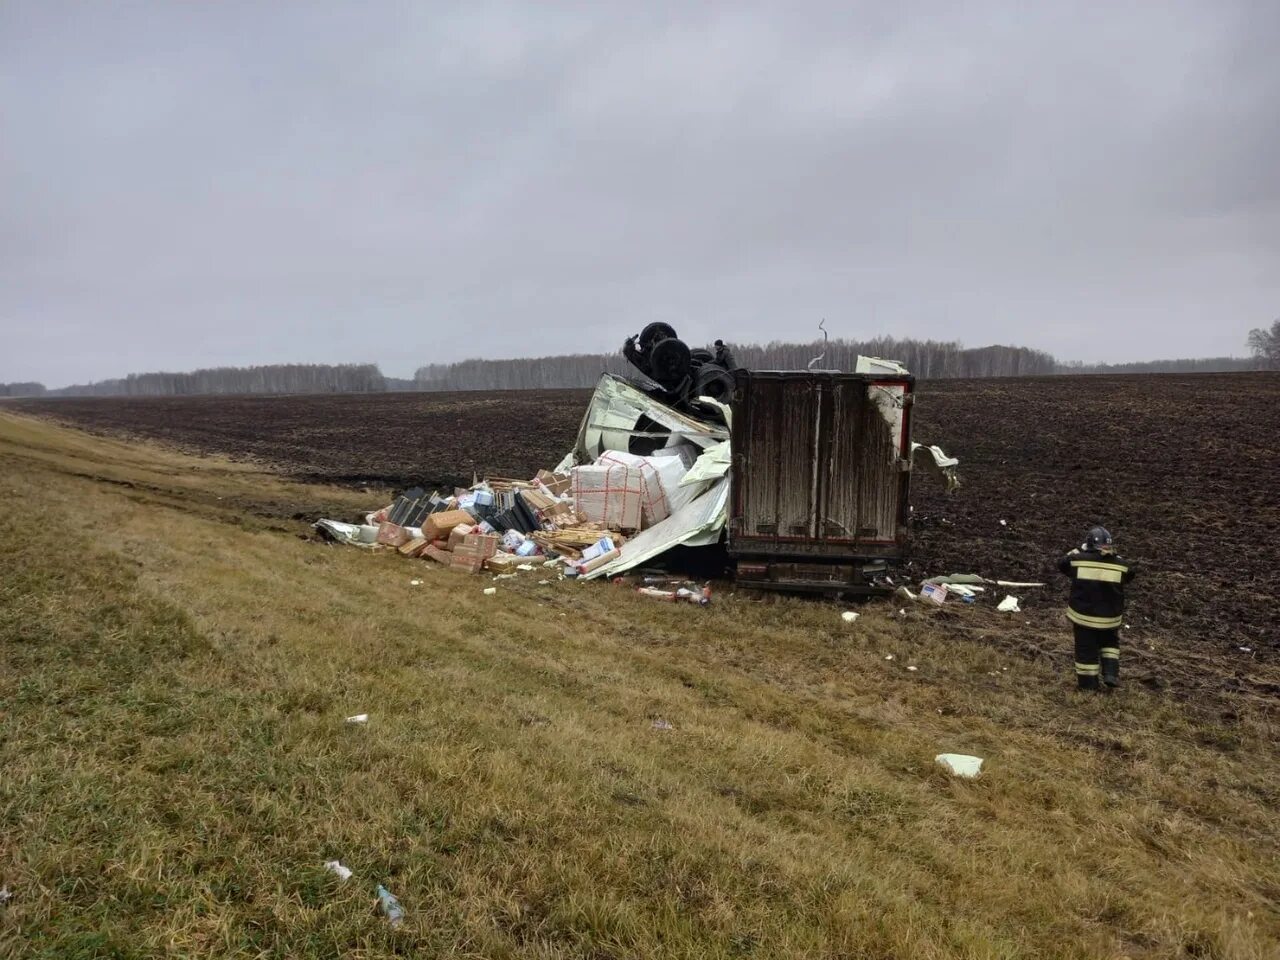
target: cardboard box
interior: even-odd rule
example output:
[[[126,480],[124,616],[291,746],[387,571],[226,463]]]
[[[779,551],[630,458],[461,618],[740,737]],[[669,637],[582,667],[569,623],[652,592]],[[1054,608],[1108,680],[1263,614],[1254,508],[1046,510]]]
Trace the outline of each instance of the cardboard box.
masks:
[[[461,549],[452,555],[451,568],[473,574],[477,574],[482,571],[486,562],[484,558]]]
[[[549,490],[551,494],[557,497],[567,495],[572,485],[571,477],[564,475],[558,475],[546,470],[540,470],[535,479]]]
[[[429,542],[422,538],[415,538],[409,540],[398,548],[398,552],[407,557],[416,557],[420,555]]]
[[[498,552],[500,539],[497,535],[470,533],[463,538],[462,548],[475,548],[483,560],[493,556]]]
[[[497,553],[484,561],[484,569],[497,573],[510,573],[515,571],[519,564],[525,562],[523,559],[507,553]]]
[[[474,519],[468,512],[461,510],[450,510],[429,515],[422,523],[423,534],[425,538],[433,541],[446,538],[451,531],[460,524],[474,524]]]
[[[377,543],[398,548],[410,540],[410,536],[404,528],[389,521],[384,521],[379,524]]]
[[[925,583],[922,587],[920,595],[922,598],[926,598],[939,605],[945,604],[948,596],[948,588],[946,584],[941,584]]]
[[[467,523],[456,525],[449,533],[447,540],[447,549],[453,550],[463,543],[464,538],[473,531],[474,527]]]
[[[446,565],[451,565],[452,561],[452,555],[448,552],[432,544],[427,544],[423,549],[421,556]]]

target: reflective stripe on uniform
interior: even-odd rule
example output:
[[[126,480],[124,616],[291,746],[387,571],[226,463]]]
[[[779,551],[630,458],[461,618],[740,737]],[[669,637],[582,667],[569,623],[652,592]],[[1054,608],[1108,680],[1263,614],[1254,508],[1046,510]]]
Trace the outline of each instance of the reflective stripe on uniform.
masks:
[[[1119,583],[1123,582],[1123,575],[1128,572],[1128,568],[1123,565],[1096,561],[1072,561],[1071,565],[1075,570],[1076,579]]]
[[[1101,668],[1099,664],[1084,664],[1077,662],[1075,664],[1075,671],[1077,675],[1086,676],[1090,676],[1099,675]]]
[[[1123,621],[1123,616],[1107,617],[1095,617],[1079,613],[1069,607],[1067,611],[1067,616],[1072,622],[1088,628],[1102,630],[1114,629],[1120,627]]]
[[[1101,657],[1105,659],[1119,659],[1119,649],[1114,647],[1103,647],[1100,651]]]

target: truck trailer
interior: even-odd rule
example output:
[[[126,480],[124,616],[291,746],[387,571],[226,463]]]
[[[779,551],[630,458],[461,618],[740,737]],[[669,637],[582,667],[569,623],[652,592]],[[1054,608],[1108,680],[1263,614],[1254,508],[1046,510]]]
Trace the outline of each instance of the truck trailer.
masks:
[[[732,401],[727,548],[740,585],[764,589],[856,595],[891,591],[890,569],[904,559],[907,547],[912,450],[911,424],[914,378],[900,369],[882,373],[846,373],[822,371],[735,371]]]

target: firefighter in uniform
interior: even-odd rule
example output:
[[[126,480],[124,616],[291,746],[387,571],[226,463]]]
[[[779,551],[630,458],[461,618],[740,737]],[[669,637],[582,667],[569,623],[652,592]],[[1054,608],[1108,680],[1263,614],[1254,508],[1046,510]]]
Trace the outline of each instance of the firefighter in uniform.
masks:
[[[1111,689],[1119,684],[1119,634],[1124,606],[1124,587],[1134,577],[1134,565],[1118,556],[1114,550],[1112,536],[1105,528],[1098,526],[1089,530],[1084,544],[1059,561],[1059,570],[1072,580],[1067,615],[1073,625],[1076,675],[1079,689],[1098,690],[1101,682]]]

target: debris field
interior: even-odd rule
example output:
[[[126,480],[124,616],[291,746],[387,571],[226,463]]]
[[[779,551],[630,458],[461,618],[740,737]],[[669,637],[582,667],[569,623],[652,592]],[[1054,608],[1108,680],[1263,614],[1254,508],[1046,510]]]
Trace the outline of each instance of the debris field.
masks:
[[[912,580],[955,572],[1052,584],[1022,596],[1024,608],[1061,603],[1054,563],[1095,522],[1115,532],[1121,553],[1140,564],[1140,577],[1130,592],[1129,619],[1138,636],[1211,655],[1268,657],[1280,648],[1280,574],[1274,560],[1280,529],[1277,479],[1280,471],[1280,374],[1096,376],[920,381],[913,415],[916,438],[940,438],[961,462],[962,489],[948,495],[936,477],[919,468],[913,485]],[[395,488],[470,485],[475,474],[527,478],[559,460],[577,433],[589,390],[486,393],[402,393],[279,397],[75,398],[11,401],[16,410],[56,418],[93,431],[161,440],[189,450],[257,460],[298,479]]]

